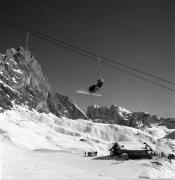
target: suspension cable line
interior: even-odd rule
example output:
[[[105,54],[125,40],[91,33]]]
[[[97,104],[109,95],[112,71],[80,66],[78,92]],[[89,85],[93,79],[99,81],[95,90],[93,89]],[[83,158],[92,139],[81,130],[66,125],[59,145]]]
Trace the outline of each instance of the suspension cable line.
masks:
[[[30,35],[31,35],[49,42],[56,45],[64,48],[75,53],[83,56],[91,60],[96,61],[98,60],[94,57],[92,56],[97,56],[95,53],[89,52],[73,45],[68,44],[62,41],[60,41],[54,38],[44,34],[31,29],[31,28],[26,27],[10,21],[4,18],[0,17],[0,22],[9,26],[13,28],[17,29],[21,31],[26,32],[30,31]],[[118,70],[130,75],[138,78],[148,82],[154,85],[156,85],[163,88],[168,90],[172,92],[175,92],[175,89],[170,88],[166,86],[156,82],[148,79],[142,76],[136,74],[132,72],[122,69],[121,68],[116,66],[118,64],[119,66],[119,64],[124,67],[128,67],[128,69],[130,69],[134,70],[136,68],[132,68],[126,65],[124,65],[115,61],[114,62],[113,61],[113,60],[106,57],[100,56],[98,56],[98,57],[99,64],[101,69],[101,63],[105,64],[105,65],[110,67],[116,70]],[[158,77],[157,79],[162,80],[166,82],[168,82],[172,84],[175,84],[175,83]],[[143,72],[143,74],[147,74],[145,72],[138,70],[136,71],[139,72]],[[112,62],[115,63],[113,64],[108,63],[111,62]],[[107,62],[103,60],[108,60],[108,62]],[[101,75],[101,70],[100,72],[100,77]],[[155,75],[151,75],[152,77]],[[86,55],[89,54],[91,55]],[[147,75],[149,74],[148,72]],[[67,47],[68,46],[70,47]],[[88,54],[85,54],[86,53]]]
[[[27,35],[26,40],[26,49],[28,49],[28,44],[29,36],[30,32],[27,32],[26,37]]]
[[[85,53],[96,57],[96,53],[90,51],[86,49],[81,48],[77,46],[71,44],[57,39],[53,37],[40,32],[34,30],[28,27],[23,26],[8,20],[8,19],[1,17],[0,18],[0,19],[10,23],[11,24],[15,25],[24,29],[28,29],[27,30],[39,35],[44,36],[50,39],[62,44],[70,47],[76,49]],[[131,70],[137,72],[151,77],[159,80],[170,84],[175,86],[175,82],[170,81],[157,76],[152,74],[138,69],[121,63],[110,58],[102,56],[99,56],[99,58],[109,61],[115,64],[115,65],[119,65],[120,66]]]

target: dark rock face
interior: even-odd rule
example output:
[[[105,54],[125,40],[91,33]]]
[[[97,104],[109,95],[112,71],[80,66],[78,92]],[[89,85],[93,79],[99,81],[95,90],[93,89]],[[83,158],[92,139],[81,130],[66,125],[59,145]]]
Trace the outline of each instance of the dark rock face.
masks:
[[[160,120],[157,116],[148,114],[149,113],[141,112],[131,112],[119,106],[113,105],[110,107],[100,107],[95,105],[93,106],[89,106],[87,109],[87,116],[94,121],[104,123],[116,124],[128,126],[138,128],[140,129],[145,127],[146,126],[150,126],[151,123],[160,123]]]
[[[130,126],[130,121],[129,121],[131,118],[131,112],[119,106],[113,105],[112,106],[108,108],[109,107],[100,107],[95,105],[93,106],[89,106],[87,109],[87,116],[91,119],[95,121],[102,122],[102,123],[106,123],[117,124]]]
[[[26,105],[31,109],[35,109],[41,112],[47,112],[47,113],[51,112],[60,117],[63,116],[73,119],[83,118],[87,119],[86,115],[71,101],[65,96],[60,95],[52,90],[48,81],[43,74],[40,66],[37,61],[29,50],[24,49],[20,47],[16,49],[12,48],[7,50],[5,55],[0,54],[0,104],[1,110],[5,109],[9,109],[13,106],[12,103],[13,102],[20,105],[22,104]]]
[[[72,102],[67,96],[61,95],[56,92],[52,92],[48,94],[47,103],[48,101],[49,108],[53,114],[57,115],[58,116],[63,115],[71,119],[76,119],[80,118],[83,119],[87,119],[87,116],[79,109],[77,105]]]
[[[159,118],[155,115],[151,115],[147,113],[143,112],[133,112],[132,115],[132,120],[135,124],[136,122],[136,126],[150,126],[150,124],[155,123],[160,123],[160,118]]]

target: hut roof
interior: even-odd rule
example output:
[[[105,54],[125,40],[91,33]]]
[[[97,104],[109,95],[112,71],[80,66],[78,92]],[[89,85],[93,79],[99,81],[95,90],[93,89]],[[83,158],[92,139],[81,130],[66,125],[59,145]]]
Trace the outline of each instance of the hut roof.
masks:
[[[125,150],[145,150],[145,144],[144,144],[137,142],[124,142],[121,141],[117,142],[120,148],[120,149]]]

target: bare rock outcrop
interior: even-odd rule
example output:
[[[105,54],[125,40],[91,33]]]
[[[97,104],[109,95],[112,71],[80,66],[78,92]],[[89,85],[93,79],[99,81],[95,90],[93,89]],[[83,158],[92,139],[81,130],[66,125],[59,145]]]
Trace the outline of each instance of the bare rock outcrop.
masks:
[[[92,105],[94,106],[89,106],[87,109],[87,116],[91,119],[95,121],[102,122],[102,123],[106,123],[117,124],[130,126],[130,121],[129,121],[131,117],[131,112],[127,110],[126,109],[121,107],[122,106],[113,105],[108,108],[109,107],[100,107],[96,105]]]

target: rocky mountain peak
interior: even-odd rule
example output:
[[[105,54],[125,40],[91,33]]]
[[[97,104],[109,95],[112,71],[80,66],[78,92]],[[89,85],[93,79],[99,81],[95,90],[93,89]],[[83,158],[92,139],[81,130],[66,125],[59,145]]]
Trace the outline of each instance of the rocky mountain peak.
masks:
[[[68,117],[73,119],[82,118],[87,119],[86,115],[67,97],[59,94],[52,89],[47,79],[44,75],[42,71],[41,67],[30,50],[22,48],[21,46],[16,49],[12,48],[6,50],[6,54],[0,54],[0,105],[1,109],[10,109],[12,106],[12,101],[19,105],[23,104],[27,105],[31,109],[35,109],[41,112],[51,112],[58,116],[63,116]]]
[[[87,109],[87,115],[90,119],[97,120],[97,119],[101,121],[102,122],[110,123],[115,124],[124,124],[121,122],[125,121],[124,125],[125,124],[126,126],[127,121],[130,116],[131,112],[124,108],[120,106],[114,105],[109,106],[111,107],[101,107],[97,105],[92,105],[94,106],[89,106]]]

